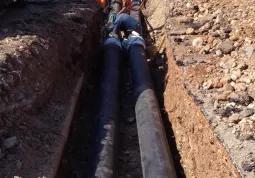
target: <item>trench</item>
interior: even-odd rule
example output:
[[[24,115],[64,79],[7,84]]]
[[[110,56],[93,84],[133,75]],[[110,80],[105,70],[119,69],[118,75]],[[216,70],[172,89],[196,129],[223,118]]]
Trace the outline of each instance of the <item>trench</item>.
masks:
[[[93,151],[93,144],[96,133],[97,118],[100,82],[100,78],[102,70],[102,65],[98,64],[95,68],[81,90],[81,95],[74,119],[71,128],[68,141],[65,148],[57,176],[57,178],[73,178],[88,177],[91,167],[91,162]],[[138,178],[142,177],[141,157],[139,147],[138,135],[135,112],[135,100],[132,91],[132,83],[130,70],[130,66],[127,57],[124,53],[121,63],[120,80],[120,103],[118,121],[119,127],[117,135],[118,139],[117,148],[117,158],[116,175],[120,178]],[[180,178],[184,178],[185,176],[183,169],[180,163],[180,156],[177,149],[174,136],[168,116],[164,108],[164,97],[165,83],[167,71],[160,68],[156,61],[159,60],[163,60],[165,67],[167,62],[165,51],[162,54],[158,53],[154,56],[149,64],[152,78],[159,104],[164,126],[166,130],[168,142],[170,146],[170,150],[174,160],[174,165],[176,168],[177,176]],[[150,38],[144,19],[142,18],[143,33],[146,39]],[[99,58],[103,59],[103,55],[100,55]],[[151,46],[155,44],[147,44]],[[93,60],[97,62],[101,60]],[[103,54],[102,49],[100,53]]]

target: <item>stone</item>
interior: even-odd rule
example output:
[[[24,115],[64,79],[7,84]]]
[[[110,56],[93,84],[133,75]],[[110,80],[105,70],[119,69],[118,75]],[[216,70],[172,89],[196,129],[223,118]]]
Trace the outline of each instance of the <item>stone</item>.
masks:
[[[238,77],[236,74],[232,74],[231,77],[232,80],[235,81],[239,78]]]
[[[207,22],[209,23],[207,23],[201,27],[199,28],[198,32],[203,33],[208,31],[211,27],[211,23]]]
[[[17,145],[18,144],[17,137],[13,136],[15,137],[6,138],[8,139],[3,140],[3,147],[6,149],[10,149]]]
[[[239,104],[247,106],[255,99],[251,98],[247,92],[231,92],[233,93],[229,93],[231,94],[227,97],[229,101],[234,102],[238,104]]]
[[[253,115],[254,114],[254,110],[252,109],[246,109],[242,111],[241,114],[242,117],[249,117]]]
[[[255,161],[251,162],[246,161],[242,163],[242,167],[244,171],[250,172],[255,171],[255,162],[253,162]]]
[[[198,48],[200,48],[203,44],[203,39],[200,37],[196,38],[195,38],[192,43],[192,46]]]
[[[238,138],[239,138],[239,139],[244,141],[245,140],[252,140],[253,138],[253,133],[241,133]]]
[[[240,81],[247,84],[248,85],[252,83],[252,82],[251,78],[247,77],[243,77],[239,79],[241,80]]]
[[[231,123],[237,123],[241,121],[240,115],[238,114],[233,114],[229,117],[228,121]]]
[[[229,39],[232,41],[236,41],[240,38],[237,36],[233,35],[232,37],[231,35]]]
[[[238,64],[237,68],[241,70],[242,71],[248,69],[248,65],[244,62],[242,62]]]
[[[224,29],[224,33],[231,33],[232,32],[232,28],[229,26],[228,26]]]
[[[249,46],[245,48],[245,53],[247,57],[251,57],[253,55],[254,47],[253,46]]]
[[[219,101],[226,101],[229,94],[227,93],[222,93],[224,94],[220,94],[215,98]]]
[[[186,31],[187,36],[188,35],[190,35],[194,34],[195,30],[192,28],[188,28]]]
[[[209,80],[203,84],[203,88],[206,89],[212,89],[213,87],[213,81],[211,80]]]
[[[213,11],[213,15],[214,17],[220,14],[223,14],[223,11],[221,9],[217,9],[214,13]]]
[[[7,54],[3,53],[0,53],[0,62],[1,62],[5,61],[8,57]]]
[[[222,88],[223,86],[223,85],[220,81],[219,79],[214,79],[213,82],[213,88]]]
[[[214,38],[211,36],[209,36],[207,40],[207,41],[209,44],[213,43]]]
[[[232,81],[230,76],[225,76],[219,80],[221,81],[220,82],[224,84],[222,85],[224,85],[231,82]]]
[[[236,83],[236,85],[234,87],[236,91],[246,91],[247,87],[246,88],[246,84],[242,83]]]
[[[213,32],[211,33],[212,37],[219,37],[221,35],[217,32]]]
[[[226,91],[232,91],[230,92],[234,91],[234,88],[231,84],[227,83],[225,85],[224,83],[223,90]]]
[[[223,14],[218,14],[215,20],[214,24],[222,24],[225,20],[222,15]]]
[[[217,58],[218,57],[222,57],[223,55],[221,51],[222,50],[217,50],[216,53]]]
[[[193,18],[191,17],[184,16],[180,18],[179,22],[182,23],[191,23],[193,20]]]
[[[229,42],[225,41],[227,42],[222,42],[219,46],[219,51],[220,49],[223,54],[227,54],[232,53],[230,52],[234,50],[234,47],[232,43],[230,42]]]

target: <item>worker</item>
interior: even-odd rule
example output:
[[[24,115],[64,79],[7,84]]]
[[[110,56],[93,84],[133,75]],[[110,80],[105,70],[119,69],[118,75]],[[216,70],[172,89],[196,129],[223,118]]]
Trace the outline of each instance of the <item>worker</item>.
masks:
[[[130,9],[131,11],[131,6],[132,4],[131,0],[123,0],[122,3],[123,1],[123,6],[122,10],[118,13],[118,15],[122,13],[129,13]]]
[[[127,14],[124,13],[122,14],[117,15],[116,19],[115,19],[114,23],[108,22],[106,25],[106,27],[108,31],[112,36],[117,37],[120,31],[124,31],[125,36],[127,37],[133,32],[131,31],[136,31],[138,29],[139,23],[136,19]]]

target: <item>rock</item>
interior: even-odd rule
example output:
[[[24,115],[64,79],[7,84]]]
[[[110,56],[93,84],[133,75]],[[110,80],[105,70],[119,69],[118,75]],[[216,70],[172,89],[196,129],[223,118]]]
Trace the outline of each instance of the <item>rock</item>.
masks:
[[[218,57],[222,57],[223,55],[221,51],[219,50],[216,51],[216,56]]]
[[[248,67],[248,65],[244,62],[242,62],[236,67],[242,71],[247,69]]]
[[[192,46],[198,48],[200,48],[203,44],[203,39],[200,37],[196,38],[195,38],[192,43]]]
[[[223,11],[221,9],[217,9],[214,13],[213,11],[213,16],[215,17],[220,14],[223,14]]]
[[[255,99],[251,98],[247,92],[232,92],[227,98],[229,101],[234,102],[238,104],[244,105],[247,106]]]
[[[247,87],[246,88],[246,84],[242,83],[236,83],[235,87],[234,87],[236,91],[246,91]]]
[[[214,38],[211,36],[209,36],[207,40],[207,41],[209,44],[213,43]]]
[[[7,54],[3,53],[0,53],[0,62],[1,62],[5,61],[8,57]]]
[[[223,87],[223,84],[221,83],[219,79],[214,79],[213,82],[213,88],[219,88]]]
[[[255,171],[255,162],[254,161],[250,162],[246,161],[242,163],[242,168],[245,169],[243,170],[248,172]]]
[[[232,80],[235,81],[238,79],[238,76],[234,74],[232,74],[231,77]]]
[[[214,24],[222,24],[225,20],[222,15],[223,14],[218,14],[215,20]]]
[[[225,85],[224,83],[223,90],[226,91],[232,91],[230,92],[234,91],[234,88],[231,84],[227,83]]]
[[[235,42],[234,45],[234,47],[238,48],[239,47],[242,45],[238,42]]]
[[[190,35],[194,34],[195,30],[192,28],[188,28],[186,31],[187,36],[188,35]]]
[[[222,93],[224,94],[220,94],[215,98],[219,101],[226,101],[229,94],[230,93]]]
[[[209,44],[205,46],[200,50],[199,54],[200,52],[200,54],[207,53],[210,51],[211,47]]]
[[[234,35],[229,38],[231,41],[236,41],[240,38],[239,37]]]
[[[225,28],[224,31],[226,33],[231,33],[232,32],[232,28],[229,26]]]
[[[254,110],[252,109],[246,109],[242,111],[241,114],[242,117],[249,117],[253,115],[254,114]]]
[[[213,87],[213,81],[211,80],[209,80],[203,84],[203,88],[206,89],[212,89]]]
[[[207,32],[211,27],[211,23],[206,23],[206,24],[199,28],[198,32],[201,33]]]
[[[253,138],[253,133],[240,133],[239,138],[238,136],[239,139],[244,141],[245,140],[252,140]]]
[[[225,76],[219,80],[221,81],[220,82],[224,84],[222,85],[224,85],[231,82],[231,80],[230,76]]]
[[[245,52],[247,57],[251,57],[253,53],[254,47],[253,46],[249,46],[245,48]]]
[[[192,17],[183,16],[185,17],[181,17],[179,21],[181,23],[190,23],[194,20],[193,19]]]
[[[248,85],[252,83],[252,82],[251,78],[247,77],[243,77],[239,79],[241,80],[240,81],[247,84]]]
[[[232,43],[230,42],[224,42],[220,44],[219,47],[219,51],[220,49],[223,54],[227,54],[232,53],[230,52],[234,50],[234,47]]]
[[[3,147],[6,149],[10,149],[17,145],[18,144],[17,137],[10,137],[10,138],[3,140]]]
[[[230,123],[237,123],[241,121],[240,115],[238,114],[234,114],[230,116],[228,120]]]
[[[217,32],[213,32],[211,33],[212,37],[219,37],[221,35]]]

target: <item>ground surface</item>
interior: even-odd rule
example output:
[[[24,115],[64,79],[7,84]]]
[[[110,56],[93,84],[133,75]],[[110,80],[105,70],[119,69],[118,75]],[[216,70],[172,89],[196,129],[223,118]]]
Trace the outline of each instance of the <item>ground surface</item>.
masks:
[[[255,170],[254,157],[255,136],[254,105],[254,21],[255,16],[253,5],[255,1],[220,1],[216,0],[210,1],[191,1],[187,2],[174,0],[169,2],[148,1],[144,14],[148,17],[148,28],[153,28],[156,30],[151,30],[151,36],[158,39],[155,46],[160,46],[162,28],[160,29],[161,22],[165,21],[165,29],[167,37],[167,49],[168,63],[166,66],[162,65],[161,70],[167,70],[166,82],[167,86],[164,95],[165,107],[168,112],[170,121],[172,122],[178,149],[182,157],[181,162],[187,177],[238,177],[238,173],[235,170],[231,162],[235,165],[242,176],[247,177],[254,177]],[[160,7],[163,9],[161,14],[157,11]]]
[[[1,12],[0,53],[0,58],[1,96],[0,103],[1,107],[0,130],[0,177],[7,178],[15,176],[28,177],[49,176],[46,174],[51,171],[54,161],[52,157],[55,153],[56,149],[62,142],[62,137],[61,130],[70,108],[70,100],[77,83],[77,80],[81,74],[81,70],[85,70],[85,80],[92,63],[87,60],[93,58],[94,54],[91,49],[99,44],[99,40],[92,40],[95,34],[99,35],[99,27],[91,24],[99,22],[96,13],[99,8],[94,2],[80,3],[67,3],[31,5],[29,5],[24,8],[10,9]]]

